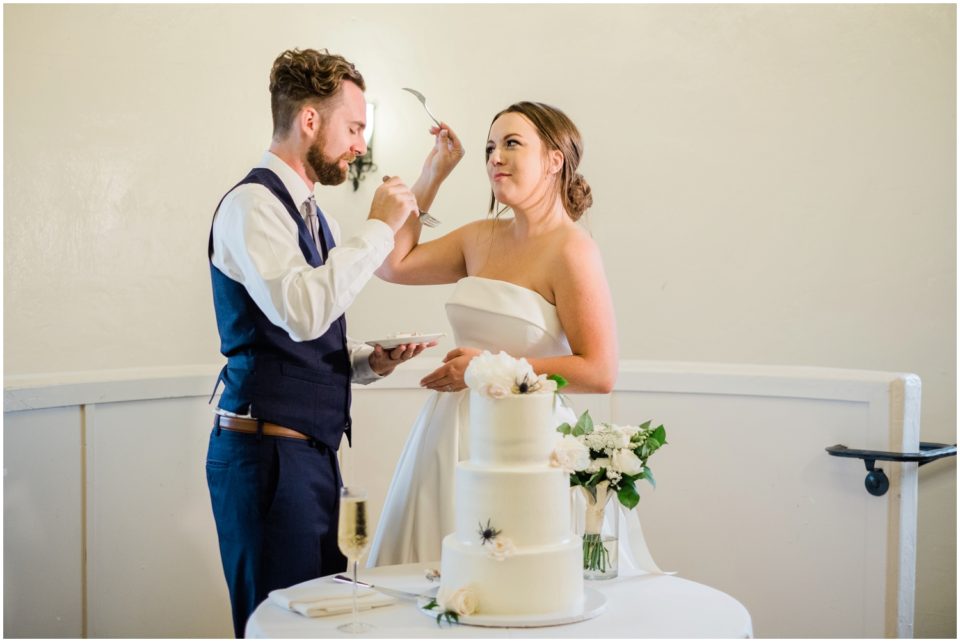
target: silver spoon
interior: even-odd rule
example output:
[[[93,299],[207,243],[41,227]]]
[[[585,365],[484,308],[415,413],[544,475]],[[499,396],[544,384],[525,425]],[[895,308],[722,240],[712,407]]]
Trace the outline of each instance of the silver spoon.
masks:
[[[424,95],[418,91],[410,88],[403,88],[401,89],[410,93],[418,99],[430,117],[439,128],[440,123],[438,120],[430,111],[426,103],[426,99]]]
[[[442,222],[431,215],[426,211],[418,209],[419,215],[418,215],[420,222],[424,225],[428,227],[435,227],[440,225]],[[391,178],[390,176],[383,176],[383,182],[385,182]]]

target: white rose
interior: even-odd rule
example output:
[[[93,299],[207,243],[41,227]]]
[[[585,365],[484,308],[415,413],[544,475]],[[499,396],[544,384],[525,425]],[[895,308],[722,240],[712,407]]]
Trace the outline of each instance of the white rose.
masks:
[[[557,443],[551,455],[551,464],[562,469],[569,474],[578,471],[586,470],[590,463],[589,449],[582,441],[571,435],[565,435]]]
[[[502,561],[511,556],[515,551],[515,547],[510,538],[502,537],[498,536],[491,542],[492,546],[488,550],[488,555],[492,558],[498,561]]]
[[[472,590],[468,588],[460,588],[453,592],[446,601],[445,606],[440,606],[445,610],[451,610],[462,616],[468,616],[477,612],[478,605],[478,601],[476,596]]]
[[[617,437],[614,439],[615,447],[620,448],[627,448],[630,444],[630,440],[633,433],[628,430],[632,427],[626,426],[612,426],[612,434]]]
[[[640,458],[631,450],[624,448],[618,450],[613,453],[612,460],[613,468],[618,471],[626,475],[635,475],[641,472],[643,468]]]

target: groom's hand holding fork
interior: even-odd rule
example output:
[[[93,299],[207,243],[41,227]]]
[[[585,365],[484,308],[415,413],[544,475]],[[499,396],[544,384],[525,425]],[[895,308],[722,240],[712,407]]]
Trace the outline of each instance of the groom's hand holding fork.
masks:
[[[379,220],[385,223],[396,233],[404,224],[409,217],[419,213],[416,197],[411,189],[405,185],[399,177],[384,176],[382,184],[375,191],[368,218]]]

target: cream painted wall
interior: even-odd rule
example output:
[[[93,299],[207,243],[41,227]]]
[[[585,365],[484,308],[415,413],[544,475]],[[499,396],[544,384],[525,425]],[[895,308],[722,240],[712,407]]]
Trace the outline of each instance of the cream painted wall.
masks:
[[[5,5],[4,15],[4,375],[219,363],[205,256],[209,219],[220,196],[260,157],[270,135],[267,75],[273,58],[286,47],[327,47],[356,61],[379,108],[375,147],[380,170],[413,181],[427,147],[427,119],[401,86],[417,87],[464,138],[469,152],[433,208],[447,230],[485,213],[487,192],[481,151],[492,113],[519,98],[558,104],[579,124],[587,144],[582,170],[594,188],[595,206],[585,222],[603,250],[617,309],[622,358],[792,364],[915,372],[924,380],[923,439],[956,442],[956,8],[950,5],[668,6],[489,5],[111,6]],[[916,632],[918,636],[956,636],[956,468],[953,459],[921,468]],[[449,330],[441,311],[449,287],[408,289],[373,281],[351,310],[352,335],[365,338],[399,330]],[[320,189],[320,204],[350,232],[366,214],[376,177],[355,193],[347,186]]]

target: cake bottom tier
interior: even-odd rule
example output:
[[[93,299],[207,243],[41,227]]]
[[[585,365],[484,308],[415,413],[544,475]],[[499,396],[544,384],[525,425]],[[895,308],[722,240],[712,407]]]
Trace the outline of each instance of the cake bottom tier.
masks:
[[[489,546],[463,544],[451,534],[443,539],[441,563],[441,587],[445,592],[469,587],[478,599],[478,615],[579,615],[583,609],[583,592],[582,545],[578,537],[557,545],[522,548],[500,562],[488,555]]]

